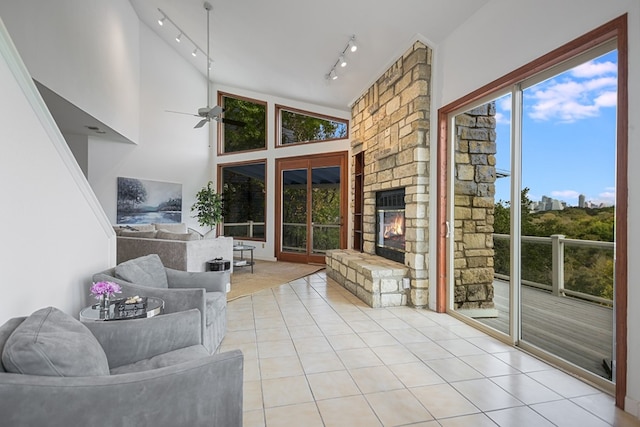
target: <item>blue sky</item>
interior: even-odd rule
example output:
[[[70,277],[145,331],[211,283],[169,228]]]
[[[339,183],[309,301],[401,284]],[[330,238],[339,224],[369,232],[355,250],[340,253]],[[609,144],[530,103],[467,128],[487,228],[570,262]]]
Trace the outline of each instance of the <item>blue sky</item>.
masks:
[[[524,101],[522,163],[522,187],[530,187],[529,196],[532,201],[539,201],[543,195],[567,202],[571,206],[577,206],[579,194],[585,194],[586,200],[598,204],[614,205],[615,196],[615,144],[617,69],[617,52],[614,51],[583,64],[527,89],[523,93]],[[511,171],[509,145],[510,135],[511,95],[496,100],[497,136],[497,169]],[[501,178],[496,182],[496,200],[509,200],[509,178]]]

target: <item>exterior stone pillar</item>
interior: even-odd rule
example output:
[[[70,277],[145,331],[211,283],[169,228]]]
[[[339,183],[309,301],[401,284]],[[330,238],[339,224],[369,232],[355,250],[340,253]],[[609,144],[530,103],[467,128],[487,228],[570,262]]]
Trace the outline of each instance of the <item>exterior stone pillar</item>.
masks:
[[[455,121],[456,131],[455,161],[454,266],[454,308],[472,317],[495,317],[497,313],[493,300],[494,257],[493,242],[494,205],[496,172],[496,136],[495,103],[491,102],[457,116]]]

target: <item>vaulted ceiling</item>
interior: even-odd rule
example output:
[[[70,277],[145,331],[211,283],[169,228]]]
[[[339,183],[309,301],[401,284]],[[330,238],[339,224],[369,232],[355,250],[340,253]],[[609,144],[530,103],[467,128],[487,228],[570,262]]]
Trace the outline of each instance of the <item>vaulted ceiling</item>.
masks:
[[[345,110],[415,41],[420,40],[435,48],[456,28],[490,0],[399,0],[395,2],[372,0],[208,0],[212,6],[211,19],[210,54],[212,60],[211,79],[214,83]],[[179,32],[178,27],[206,52],[207,16],[203,0],[130,0],[140,19],[205,75],[207,66],[205,55],[191,56],[195,46],[183,36],[179,44],[175,39]],[[340,78],[330,81],[325,79],[353,34],[359,47],[356,53],[347,53],[348,66],[336,70]],[[162,17],[161,9],[174,24],[158,25],[158,19]]]

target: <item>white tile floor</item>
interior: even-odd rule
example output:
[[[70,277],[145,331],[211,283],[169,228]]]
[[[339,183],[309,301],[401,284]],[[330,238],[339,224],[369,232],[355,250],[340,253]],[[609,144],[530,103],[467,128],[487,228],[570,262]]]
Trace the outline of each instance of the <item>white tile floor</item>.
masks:
[[[407,307],[372,309],[330,279],[322,271],[294,282],[231,301],[228,308],[228,331],[219,351],[241,348],[245,358],[244,385],[244,427],[325,426],[364,427],[385,426],[447,427],[468,426],[536,426],[639,426],[640,422],[615,407],[610,396],[518,350],[508,346],[447,315]]]

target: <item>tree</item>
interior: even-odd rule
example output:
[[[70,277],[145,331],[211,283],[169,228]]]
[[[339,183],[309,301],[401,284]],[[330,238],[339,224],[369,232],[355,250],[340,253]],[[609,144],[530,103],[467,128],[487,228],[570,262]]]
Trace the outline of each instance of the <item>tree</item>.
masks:
[[[119,204],[118,209],[122,211],[127,211],[131,212],[135,210],[136,204],[146,201],[147,197],[146,189],[140,180],[131,178],[118,178],[118,202]]]

